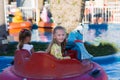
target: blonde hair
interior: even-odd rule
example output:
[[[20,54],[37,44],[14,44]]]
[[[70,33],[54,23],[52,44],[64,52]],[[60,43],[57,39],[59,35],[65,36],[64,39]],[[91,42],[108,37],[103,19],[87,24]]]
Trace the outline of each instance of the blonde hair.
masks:
[[[56,26],[54,29],[52,34],[54,35],[55,34],[57,30],[63,30],[66,34],[66,31],[64,27],[60,26]],[[47,49],[46,52],[50,53],[52,45],[55,43],[57,44],[57,42],[53,37],[52,40]],[[62,47],[61,51],[63,54],[65,49],[66,43],[66,37],[65,39],[61,44],[61,49]]]

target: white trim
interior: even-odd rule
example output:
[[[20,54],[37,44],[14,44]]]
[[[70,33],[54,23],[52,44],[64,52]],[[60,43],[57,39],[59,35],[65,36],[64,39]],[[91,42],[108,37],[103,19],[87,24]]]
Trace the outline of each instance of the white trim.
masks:
[[[5,16],[4,14],[5,20],[6,31],[8,31],[8,28],[7,17],[6,4],[6,0],[2,0],[4,1],[4,12]]]
[[[34,0],[36,1],[36,7],[35,5],[36,9],[36,24],[38,25],[39,20],[39,16],[40,12],[38,12],[38,0]]]

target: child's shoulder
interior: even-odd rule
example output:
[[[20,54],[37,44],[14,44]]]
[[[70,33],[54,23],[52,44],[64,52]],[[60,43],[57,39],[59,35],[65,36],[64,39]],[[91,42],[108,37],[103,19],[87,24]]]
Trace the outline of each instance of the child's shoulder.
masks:
[[[53,45],[58,45],[55,43],[53,43]]]
[[[59,45],[55,43],[54,42],[52,46],[57,46]]]
[[[26,46],[31,46],[33,44],[23,44]]]
[[[29,44],[24,44],[23,47],[31,47],[32,49],[33,45]]]
[[[52,46],[52,48],[60,48],[62,47],[57,44],[55,42]]]

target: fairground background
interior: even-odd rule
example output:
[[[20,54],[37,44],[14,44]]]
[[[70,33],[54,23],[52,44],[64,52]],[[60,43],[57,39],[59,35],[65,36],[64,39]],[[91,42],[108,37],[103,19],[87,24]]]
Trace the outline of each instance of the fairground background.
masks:
[[[95,56],[103,56],[117,54],[119,55],[120,49],[120,0],[0,0],[0,51],[0,56],[3,56],[14,55],[14,51],[16,50],[16,46],[18,41],[18,34],[21,29],[26,28],[32,31],[32,43],[35,47],[35,51],[41,50],[45,50],[48,44],[51,40],[51,33],[53,28],[57,25],[61,25],[65,27],[67,31],[68,34],[74,29],[78,26],[79,22],[83,24],[84,38],[85,45],[88,51]],[[103,60],[101,64],[104,68],[109,76],[109,80],[119,80],[120,78],[118,75],[120,71],[120,67],[119,62],[120,64],[120,58],[117,58],[117,61],[111,61],[105,64]],[[1,68],[6,67],[4,65],[0,63]],[[48,8],[47,9],[46,8],[44,12],[44,7]],[[113,65],[112,67],[110,66]]]

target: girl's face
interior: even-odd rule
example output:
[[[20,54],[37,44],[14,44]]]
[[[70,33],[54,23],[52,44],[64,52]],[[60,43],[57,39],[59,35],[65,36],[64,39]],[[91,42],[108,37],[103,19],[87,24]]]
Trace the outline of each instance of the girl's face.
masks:
[[[55,40],[59,43],[61,43],[65,40],[66,36],[66,34],[64,30],[60,29],[56,30],[54,35],[53,35]]]
[[[24,39],[24,43],[29,43],[31,41],[31,37],[29,36],[28,36]]]

